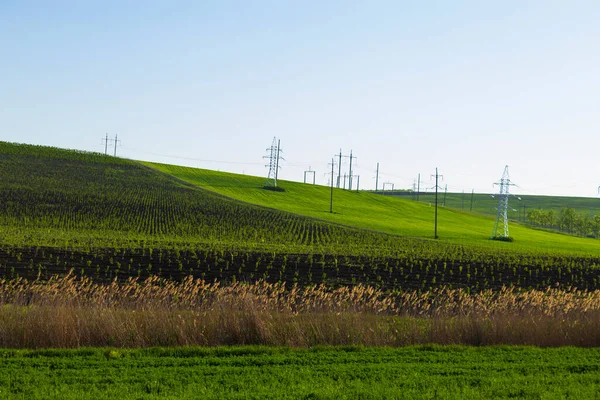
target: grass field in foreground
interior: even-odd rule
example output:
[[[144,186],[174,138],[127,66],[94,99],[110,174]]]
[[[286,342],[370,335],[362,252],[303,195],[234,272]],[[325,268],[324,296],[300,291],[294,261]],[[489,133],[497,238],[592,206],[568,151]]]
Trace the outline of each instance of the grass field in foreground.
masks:
[[[330,188],[322,186],[285,181],[279,181],[279,187],[286,191],[280,192],[263,190],[264,178],[177,166],[152,163],[145,164],[174,176],[184,181],[238,200],[342,224],[375,230],[403,236],[427,238],[433,238],[434,207],[430,205],[392,196],[382,196],[371,193],[334,189],[333,200],[333,213],[329,213],[330,195]],[[513,222],[510,227],[510,235],[515,238],[515,243],[503,243],[489,240],[494,224],[494,217],[447,208],[439,208],[438,233],[442,242],[525,251],[577,252],[596,255],[600,254],[600,240],[581,238],[535,230]]]
[[[600,393],[600,350],[568,348],[544,349],[528,347],[465,347],[420,346],[396,349],[351,347],[300,349],[253,347],[183,348],[157,348],[141,350],[106,349],[54,350],[0,350],[0,398],[54,399],[155,398],[168,399],[197,398],[208,399],[225,398],[234,399],[297,398],[316,399],[415,399],[450,398],[473,399],[510,398],[597,398]]]

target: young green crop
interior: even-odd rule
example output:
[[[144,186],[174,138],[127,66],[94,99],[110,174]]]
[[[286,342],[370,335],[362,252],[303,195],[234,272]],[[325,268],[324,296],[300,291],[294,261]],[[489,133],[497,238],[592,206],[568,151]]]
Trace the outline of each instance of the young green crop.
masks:
[[[412,399],[457,398],[482,399],[507,398],[535,399],[544,398],[595,398],[599,392],[598,373],[600,366],[600,355],[597,349],[510,347],[485,348],[450,346],[420,346],[397,349],[352,347],[301,349],[254,347],[180,348],[158,348],[142,350],[107,349],[0,351],[0,398],[52,399],[56,398],[99,399],[117,398],[126,399],[152,398],[205,399],[232,398],[288,399],[309,398],[336,399],[366,398],[373,399]]]
[[[98,154],[0,142],[0,177],[4,183],[0,188],[0,274],[10,277],[47,278],[55,274],[74,273],[102,280],[122,279],[155,275],[177,279],[189,275],[205,279],[286,281],[309,285],[323,283],[339,286],[364,282],[384,288],[425,290],[442,285],[451,285],[479,290],[509,285],[540,288],[545,286],[568,285],[588,289],[599,287],[600,242],[536,231],[518,226],[510,226],[516,243],[499,243],[488,240],[493,219],[446,209],[440,212],[440,241],[428,239],[432,226],[432,209],[424,204],[367,193],[338,190],[334,192],[334,214],[329,213],[329,188],[281,181],[284,192],[264,191],[262,178],[164,165],[143,166],[139,163]]]
[[[0,190],[0,223],[8,233],[11,227],[29,231],[22,239],[25,243],[37,245],[35,236],[44,235],[44,231],[59,230],[75,241],[81,236],[112,236],[124,242],[129,238],[156,240],[160,239],[207,243],[268,244],[282,244],[313,246],[328,245],[334,238],[363,237],[356,229],[346,229],[284,212],[244,204],[179,182],[165,175],[156,173],[135,163],[101,155],[1,143],[0,173],[5,183]],[[25,242],[28,235],[31,243]]]
[[[334,189],[334,214],[329,213],[330,188],[321,186],[279,180],[279,186],[286,191],[276,192],[263,190],[264,178],[254,177],[186,167],[152,163],[145,164],[191,184],[246,202],[333,222],[402,236],[429,239],[433,238],[433,208],[431,203],[419,203],[403,198],[379,195],[371,193]],[[514,243],[504,243],[489,240],[494,222],[493,217],[480,215],[442,207],[439,211],[439,242],[473,246],[504,251],[562,253],[579,253],[600,256],[600,242],[592,239],[579,238],[536,230],[514,223],[510,227],[511,236],[516,239]]]

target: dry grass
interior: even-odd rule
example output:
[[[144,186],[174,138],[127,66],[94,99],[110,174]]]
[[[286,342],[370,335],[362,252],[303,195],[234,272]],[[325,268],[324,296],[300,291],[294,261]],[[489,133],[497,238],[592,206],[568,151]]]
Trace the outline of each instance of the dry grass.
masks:
[[[471,295],[461,290],[442,289],[424,293],[384,293],[366,285],[332,290],[322,286],[302,288],[262,282],[247,284],[240,283],[224,286],[190,278],[177,282],[151,278],[141,282],[133,279],[124,284],[96,284],[89,280],[69,276],[44,282],[20,280],[0,281],[0,347],[20,348],[100,346],[141,347],[149,346],[258,344],[300,346],[355,344],[397,346],[427,343],[483,345],[502,344],[523,344],[543,346],[600,346],[600,292],[551,289],[525,292],[509,289],[494,292],[488,291]]]

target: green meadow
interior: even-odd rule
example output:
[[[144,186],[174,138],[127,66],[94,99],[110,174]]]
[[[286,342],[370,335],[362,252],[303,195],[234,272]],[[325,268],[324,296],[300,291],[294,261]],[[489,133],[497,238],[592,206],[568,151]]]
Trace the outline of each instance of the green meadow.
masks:
[[[327,187],[280,180],[277,185],[285,191],[280,192],[263,189],[265,182],[264,178],[170,165],[151,163],[144,164],[197,186],[242,201],[336,223],[378,231],[406,237],[433,239],[434,229],[434,206],[429,202],[416,202],[407,197],[385,196],[367,192],[333,189],[333,213],[330,213],[330,188]],[[438,234],[440,242],[512,251],[529,251],[600,254],[600,241],[587,238],[581,238],[533,229],[514,222],[510,222],[510,235],[516,239],[514,243],[502,243],[489,240],[493,229],[495,217],[477,212],[470,212],[448,207],[438,207]]]
[[[0,398],[14,399],[191,398],[423,399],[442,398],[594,398],[600,396],[600,354],[596,348],[474,347],[426,345],[396,348],[341,346],[360,343],[424,343],[482,343],[586,346],[596,343],[598,324],[596,291],[600,286],[600,241],[538,230],[511,221],[512,244],[490,240],[495,217],[477,207],[471,212],[449,205],[439,208],[438,240],[433,239],[434,208],[429,202],[359,191],[333,190],[333,210],[330,214],[330,188],[280,180],[281,191],[264,190],[265,178],[114,158],[99,154],[0,142],[0,324],[1,338],[21,349],[0,349]],[[271,347],[228,347],[88,348],[87,346],[127,346],[272,343]],[[50,343],[75,349],[42,349]],[[301,331],[308,342],[297,341]]]
[[[281,191],[265,190],[263,178],[169,165],[144,163],[97,154],[39,146],[0,143],[0,176],[5,184],[0,189],[0,275],[9,278],[48,279],[54,275],[74,274],[100,280],[158,277],[180,280],[189,275],[198,278],[225,282],[266,280],[270,282],[291,282],[304,285],[325,284],[334,286],[363,283],[387,289],[426,290],[447,285],[478,290],[514,285],[519,287],[541,289],[548,286],[565,285],[594,290],[600,283],[600,241],[543,231],[512,223],[509,232],[516,241],[509,243],[489,240],[494,223],[494,216],[443,207],[439,208],[438,240],[433,240],[434,208],[431,204],[361,191],[333,190],[332,213],[330,209],[331,188],[286,181],[279,181]]]
[[[421,346],[396,349],[354,347],[299,349],[248,346],[244,347],[190,348],[156,348],[137,350],[111,349],[45,350],[0,350],[0,397],[7,399],[139,399],[143,398],[178,399],[392,399],[500,399],[513,398],[528,399],[597,398],[600,393],[600,353],[598,349],[511,347],[499,347]]]

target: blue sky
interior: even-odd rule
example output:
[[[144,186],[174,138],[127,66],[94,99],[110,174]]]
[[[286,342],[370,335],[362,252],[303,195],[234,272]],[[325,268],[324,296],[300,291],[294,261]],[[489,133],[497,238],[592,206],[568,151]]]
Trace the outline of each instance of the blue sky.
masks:
[[[283,157],[280,179],[301,180],[309,166],[316,171],[317,184],[327,184],[328,163],[339,150],[356,155],[353,169],[360,177],[361,188],[374,189],[376,163],[380,163],[380,182],[393,182],[396,188],[411,188],[420,172],[425,189],[434,185],[429,179],[437,166],[449,191],[493,192],[507,164],[518,193],[597,196],[600,175],[597,161],[600,147],[600,3],[596,1],[178,1],[0,1],[0,140],[104,152],[101,138],[117,134],[122,142],[116,153],[124,157],[266,176],[264,155],[274,136],[282,140]]]

